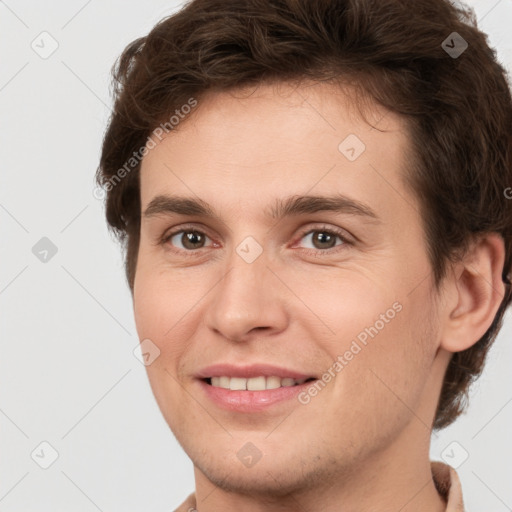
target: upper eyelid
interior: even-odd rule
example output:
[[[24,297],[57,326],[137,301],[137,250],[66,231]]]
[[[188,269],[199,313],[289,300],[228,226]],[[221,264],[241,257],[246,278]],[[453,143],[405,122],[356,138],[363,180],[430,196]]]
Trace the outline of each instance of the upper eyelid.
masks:
[[[350,241],[351,235],[344,229],[339,227],[335,228],[324,225],[306,228],[299,231],[298,235],[297,235],[299,239],[312,232],[318,231],[323,232],[321,231],[329,232],[338,236],[347,241]]]

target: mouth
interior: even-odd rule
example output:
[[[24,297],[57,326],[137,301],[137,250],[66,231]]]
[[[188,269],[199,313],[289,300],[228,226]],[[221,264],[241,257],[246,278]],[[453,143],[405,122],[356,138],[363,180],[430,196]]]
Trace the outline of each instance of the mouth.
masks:
[[[309,372],[263,363],[246,365],[223,363],[219,363],[200,369],[195,376],[202,392],[211,402],[222,409],[238,413],[252,413],[265,411],[279,413],[283,412],[282,407],[289,408],[289,407],[301,405],[297,397],[307,389],[313,381],[318,381],[318,377],[313,375]]]
[[[288,387],[299,386],[305,383],[317,380],[313,377],[296,379],[290,377],[268,376],[258,376],[249,378],[224,376],[217,376],[201,379],[207,384],[213,387],[234,391],[263,391]]]

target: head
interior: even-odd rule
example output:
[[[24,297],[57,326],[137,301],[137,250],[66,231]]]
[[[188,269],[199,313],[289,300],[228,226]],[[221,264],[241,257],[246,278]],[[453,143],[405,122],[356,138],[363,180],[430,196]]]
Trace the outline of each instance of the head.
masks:
[[[274,454],[301,425],[301,437],[293,454],[262,458],[260,479],[266,471],[286,472],[294,458],[317,477],[329,465],[343,469],[390,446],[403,432],[446,427],[464,411],[470,384],[479,376],[511,297],[508,277],[512,263],[512,205],[505,192],[512,182],[512,101],[505,73],[468,11],[445,0],[398,0],[332,1],[205,0],[192,2],[127,47],[114,69],[115,106],[104,140],[97,180],[106,190],[107,221],[125,246],[127,279],[133,295],[136,324],[141,339],[151,339],[161,355],[146,369],[164,417],[191,458],[214,481],[229,477],[233,456],[249,440],[265,455]],[[317,379],[317,391],[303,393],[301,403],[246,416],[219,409],[204,398],[198,372],[214,362],[271,363],[300,370]],[[459,55],[449,54],[443,41],[460,36],[469,46]],[[342,456],[332,455],[334,445]]]

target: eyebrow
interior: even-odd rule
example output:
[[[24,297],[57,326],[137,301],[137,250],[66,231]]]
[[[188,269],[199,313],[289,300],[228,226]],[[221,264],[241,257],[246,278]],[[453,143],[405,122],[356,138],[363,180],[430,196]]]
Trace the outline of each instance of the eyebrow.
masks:
[[[278,198],[270,208],[263,212],[266,217],[272,219],[281,219],[287,216],[302,215],[326,211],[360,216],[374,223],[380,223],[379,217],[368,205],[341,194],[327,196],[291,196],[283,199]],[[163,195],[159,195],[151,200],[143,214],[145,218],[159,215],[172,214],[179,214],[189,216],[201,216],[210,217],[223,222],[208,203],[199,198]]]

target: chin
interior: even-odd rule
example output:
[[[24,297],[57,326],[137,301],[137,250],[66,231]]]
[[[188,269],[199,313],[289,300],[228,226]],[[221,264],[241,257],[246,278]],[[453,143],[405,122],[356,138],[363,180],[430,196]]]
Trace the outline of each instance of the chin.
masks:
[[[304,490],[306,477],[300,472],[290,470],[290,468],[278,463],[274,458],[271,465],[260,465],[261,461],[255,466],[251,468],[242,467],[238,460],[229,463],[225,460],[224,464],[218,462],[213,464],[203,463],[195,464],[196,468],[212,483],[227,492],[248,495],[262,495],[269,498],[282,498],[295,493],[299,490]]]
[[[305,453],[301,456],[299,446],[290,449],[289,436],[288,441],[280,440],[279,445],[262,441],[258,443],[264,452],[259,460],[248,468],[242,461],[245,453],[251,453],[250,447],[240,454],[239,446],[244,446],[247,441],[241,442],[237,440],[230,439],[226,445],[216,444],[216,451],[210,446],[194,446],[191,450],[184,446],[186,452],[194,464],[195,470],[199,472],[212,483],[227,492],[269,498],[282,499],[291,495],[297,495],[311,489],[334,484],[333,480],[337,472],[339,461],[327,456],[323,458],[316,453]]]

